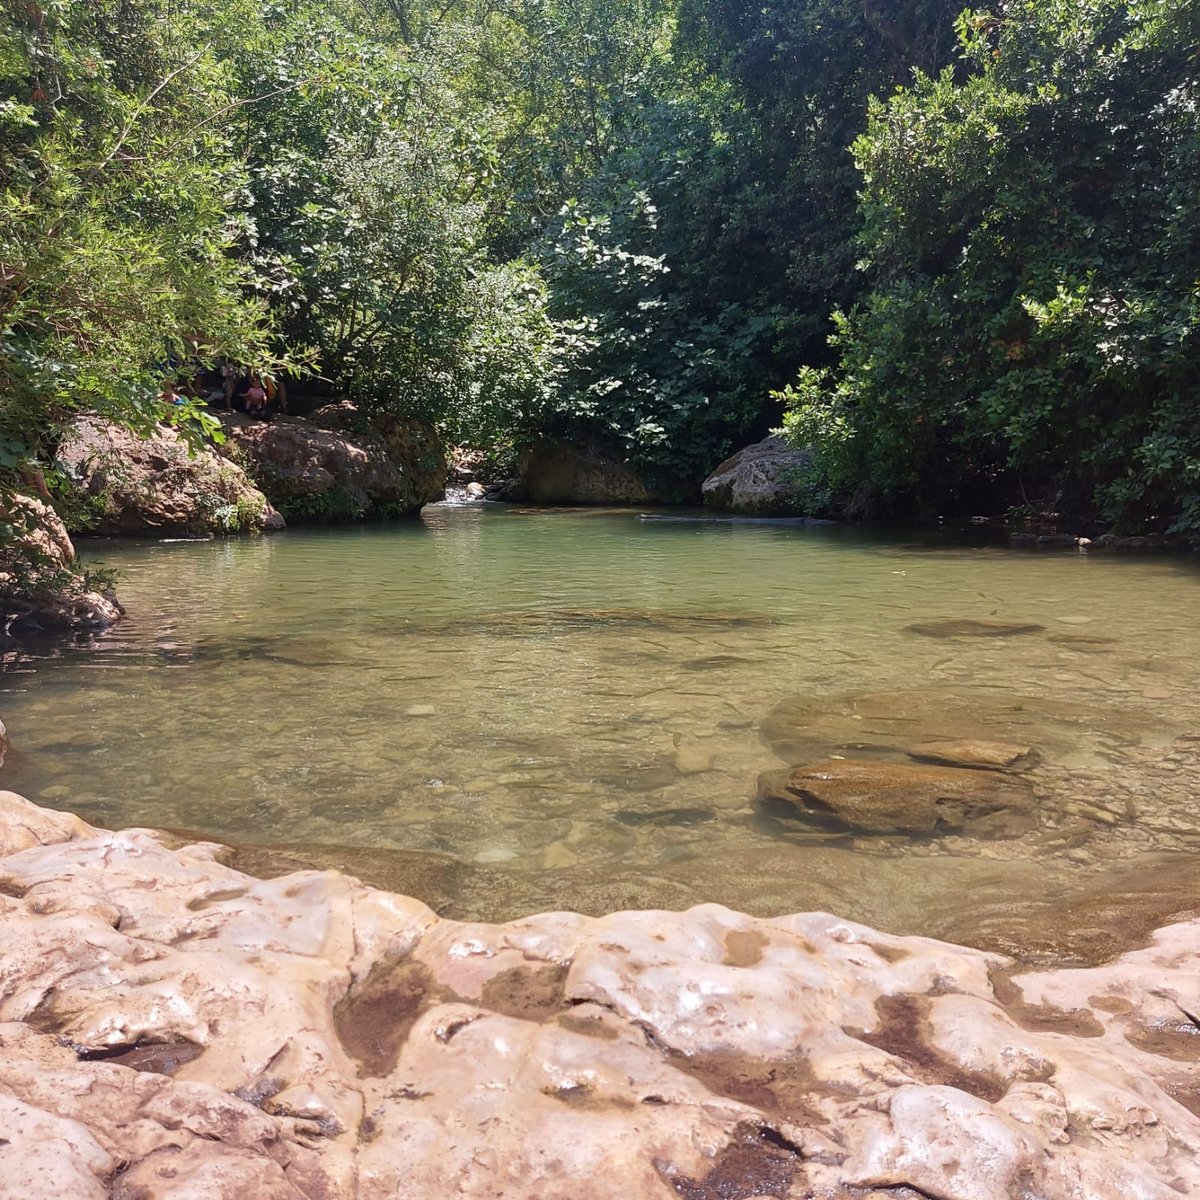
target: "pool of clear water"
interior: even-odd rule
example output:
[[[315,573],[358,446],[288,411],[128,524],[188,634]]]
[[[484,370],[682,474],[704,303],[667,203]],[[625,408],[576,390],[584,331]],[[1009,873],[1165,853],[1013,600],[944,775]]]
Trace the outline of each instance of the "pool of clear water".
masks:
[[[1200,636],[1200,566],[1192,559],[1012,551],[940,536],[600,510],[542,511],[480,505],[429,508],[413,522],[204,543],[84,543],[84,554],[119,570],[127,618],[108,634],[75,645],[9,650],[0,682],[0,709],[13,745],[0,785],[105,826],[167,827],[249,848],[275,847],[283,864],[341,865],[459,915],[497,919],[536,909],[682,906],[711,899],[760,913],[824,907],[889,928],[1006,944],[1044,936],[1020,925],[1036,909],[1051,930],[1073,903],[1167,876],[1200,841]],[[996,737],[1036,747],[1037,825],[1012,838],[917,837],[815,826],[766,808],[755,798],[758,774],[790,764],[761,732],[776,705],[800,702],[814,716],[814,754],[854,755],[821,714],[873,713],[881,705],[929,737],[970,709],[989,721]],[[941,621],[1011,622],[1024,632],[982,637]],[[1192,901],[1175,886],[1159,907],[1174,910]]]

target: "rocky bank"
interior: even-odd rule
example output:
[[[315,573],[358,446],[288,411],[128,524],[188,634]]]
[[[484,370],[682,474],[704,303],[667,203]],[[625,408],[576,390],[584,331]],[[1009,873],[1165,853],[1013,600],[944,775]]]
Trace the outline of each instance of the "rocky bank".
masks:
[[[148,831],[107,832],[0,793],[0,1113],[0,1197],[25,1200],[412,1198],[779,1200],[1015,1200],[1166,1200],[1200,1193],[1200,1047],[1197,1019],[1200,922],[1162,928],[1147,946],[1100,967],[1023,972],[1007,958],[924,939],[895,937],[821,913],[757,920],[710,904],[682,912],[625,912],[598,919],[557,912],[501,925],[463,924],[334,872],[302,872],[263,882],[222,865],[219,846],[179,845]]]
[[[96,630],[107,627],[119,619],[123,610],[108,590],[92,581],[79,567],[73,545],[63,523],[51,506],[40,498],[19,493],[0,493],[0,637]]]
[[[74,506],[79,529],[95,534],[161,537],[204,537],[222,533],[283,529],[283,519],[241,467],[217,454],[212,446],[190,446],[172,426],[160,425],[146,437],[96,417],[83,417],[73,425],[58,448],[57,460],[66,475],[75,481]]]
[[[307,418],[279,415],[266,422],[251,420],[234,413],[223,418],[227,440],[220,449],[225,458],[244,466],[259,488],[290,519],[374,519],[410,515],[441,494],[447,478],[446,451],[433,427],[422,421],[381,420],[373,427],[349,401],[327,404]]]
[[[221,414],[225,440],[220,445],[189,445],[174,428],[162,424],[145,436],[92,416],[78,419],[66,434],[57,453],[58,466],[74,484],[70,515],[78,532],[149,537],[206,537],[222,534],[281,530],[287,520],[359,520],[409,515],[440,494],[446,479],[445,451],[435,430],[423,421],[382,419],[372,427],[350,402],[328,404],[307,418],[278,415],[267,421],[252,420],[239,413]]]

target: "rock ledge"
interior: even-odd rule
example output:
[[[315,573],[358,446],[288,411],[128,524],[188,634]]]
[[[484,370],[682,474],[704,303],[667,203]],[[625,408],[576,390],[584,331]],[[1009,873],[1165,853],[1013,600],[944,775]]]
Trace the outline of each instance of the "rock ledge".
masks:
[[[418,902],[373,890],[334,872],[305,872],[265,882],[223,867],[218,846],[168,847],[151,831],[106,832],[0,792],[0,906],[5,934],[0,965],[0,1197],[88,1200],[506,1197],[515,1200],[707,1200],[760,1197],[799,1200],[963,1200],[1161,1198],[1200,1194],[1200,1071],[1195,1020],[1200,922],[1161,929],[1150,946],[1101,967],[1016,974],[1007,959],[934,941],[890,936],[820,913],[759,921],[710,904],[682,913],[634,912],[593,919],[557,912],[497,926],[446,921]]]

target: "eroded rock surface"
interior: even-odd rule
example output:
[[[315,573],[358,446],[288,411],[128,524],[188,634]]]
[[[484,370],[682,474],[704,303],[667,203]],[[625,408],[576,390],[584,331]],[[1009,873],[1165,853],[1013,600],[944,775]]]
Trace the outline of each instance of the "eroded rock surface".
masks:
[[[264,882],[222,866],[210,844],[171,850],[148,831],[105,832],[7,795],[0,805],[0,1116],[0,1196],[14,1200],[208,1198],[463,1198],[663,1200],[892,1198],[1091,1200],[1166,1200],[1200,1191],[1200,1080],[1194,1020],[1200,922],[1177,924],[1108,966],[1018,974],[1007,959],[926,939],[893,937],[822,913],[756,920],[710,904],[681,913],[548,914],[497,926],[446,921],[416,901],[373,890],[334,872],[303,872]]]
[[[211,446],[190,447],[172,427],[161,425],[147,438],[93,416],[78,419],[60,445],[57,459],[76,483],[78,512],[86,517],[88,533],[165,537],[191,537],[234,532],[280,530],[284,520],[238,465],[221,456]]]
[[[387,437],[370,428],[352,404],[342,402],[319,409],[310,420],[279,415],[268,422],[253,421],[234,414],[223,417],[227,435],[224,453],[244,464],[271,501],[290,518],[345,519],[390,517],[411,514],[440,493],[446,474],[443,452],[432,428],[389,424]]]
[[[124,611],[110,592],[97,590],[79,566],[67,529],[54,509],[41,498],[18,493],[0,493],[0,631],[17,637],[39,633],[102,629],[117,621]]]
[[[801,496],[805,472],[811,466],[812,452],[790,448],[783,438],[772,436],[758,443],[745,447],[716,467],[702,485],[703,500],[706,506],[722,511],[762,515],[794,515],[802,509]]]

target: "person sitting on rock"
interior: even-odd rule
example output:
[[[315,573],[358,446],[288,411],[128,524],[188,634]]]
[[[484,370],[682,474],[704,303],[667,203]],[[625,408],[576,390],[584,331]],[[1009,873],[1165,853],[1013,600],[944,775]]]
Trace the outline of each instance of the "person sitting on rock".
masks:
[[[248,416],[260,418],[264,416],[267,410],[267,394],[261,382],[257,376],[252,376],[250,385],[245,394],[245,410]]]

